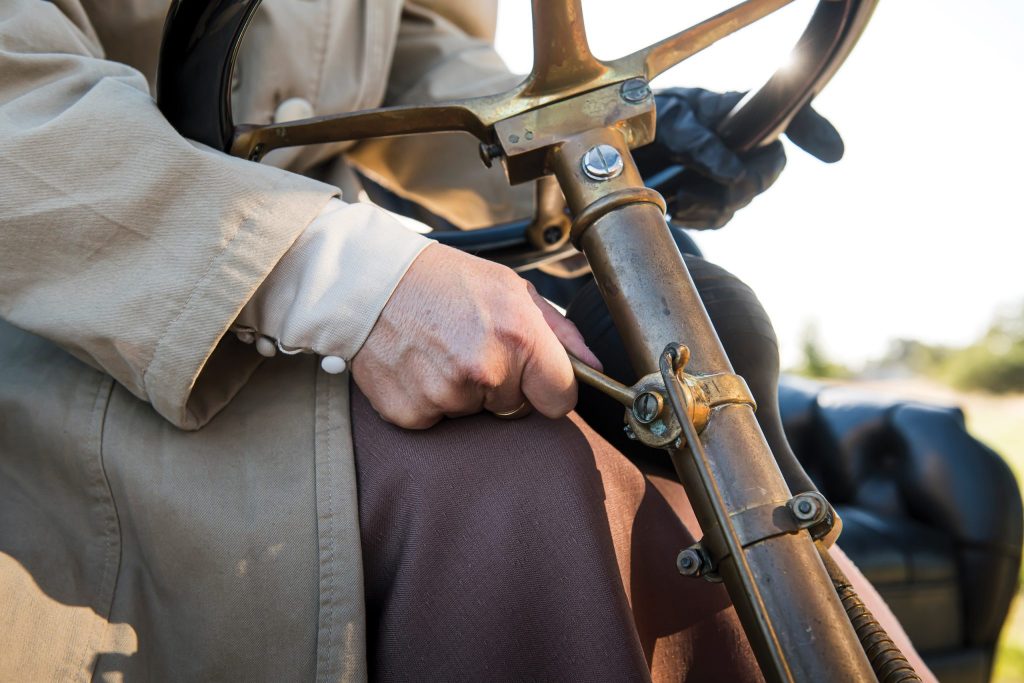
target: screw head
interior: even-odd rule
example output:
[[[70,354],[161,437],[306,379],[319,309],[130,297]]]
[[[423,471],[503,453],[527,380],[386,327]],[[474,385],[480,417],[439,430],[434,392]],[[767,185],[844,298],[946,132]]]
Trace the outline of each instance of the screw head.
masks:
[[[795,518],[801,522],[811,522],[817,520],[823,511],[823,506],[815,495],[801,494],[793,498],[790,504],[790,508]]]
[[[492,167],[494,160],[501,157],[503,153],[503,151],[500,145],[481,142],[479,146],[479,150],[480,156],[483,162],[488,168]]]
[[[633,440],[639,439],[633,430],[631,425],[627,424],[623,426],[623,430],[628,439]]]
[[[699,553],[691,547],[680,552],[677,558],[677,569],[681,575],[694,577],[700,575],[702,569],[703,561]]]
[[[647,82],[641,78],[635,78],[627,80],[623,83],[620,89],[620,95],[625,102],[632,104],[638,104],[647,100],[651,94],[651,89]]]
[[[561,228],[557,226],[550,226],[545,228],[542,234],[543,240],[546,244],[553,245],[560,241],[563,233]]]
[[[663,405],[663,400],[661,396],[655,392],[651,391],[647,391],[640,394],[634,399],[632,409],[633,414],[636,420],[642,424],[649,424],[658,418],[662,411]]]
[[[612,145],[600,144],[589,149],[584,155],[581,161],[584,173],[591,179],[601,181],[614,178],[621,174],[624,164],[621,154]]]

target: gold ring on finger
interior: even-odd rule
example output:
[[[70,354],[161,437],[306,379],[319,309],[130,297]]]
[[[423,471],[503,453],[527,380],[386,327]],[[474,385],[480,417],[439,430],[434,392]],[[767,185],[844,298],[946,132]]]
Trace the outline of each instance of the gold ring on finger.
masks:
[[[495,416],[501,419],[509,420],[518,419],[525,416],[531,412],[532,406],[527,401],[523,401],[519,406],[512,410],[508,411],[492,411]]]

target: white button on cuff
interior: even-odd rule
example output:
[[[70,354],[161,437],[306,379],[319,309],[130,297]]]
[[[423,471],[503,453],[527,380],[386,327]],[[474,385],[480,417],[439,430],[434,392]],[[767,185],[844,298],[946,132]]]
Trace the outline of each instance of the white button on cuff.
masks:
[[[256,337],[255,333],[251,330],[245,329],[238,329],[234,331],[234,332],[239,341],[247,344],[251,344],[255,342]]]
[[[342,373],[346,370],[347,366],[345,359],[337,356],[324,356],[321,361],[321,367],[326,373],[333,374],[338,374]]]
[[[314,109],[312,104],[304,98],[298,97],[283,100],[276,109],[273,117],[274,123],[284,123],[314,116]]]
[[[275,342],[271,339],[262,335],[256,341],[256,349],[259,354],[265,357],[273,357],[277,352],[277,348]]]

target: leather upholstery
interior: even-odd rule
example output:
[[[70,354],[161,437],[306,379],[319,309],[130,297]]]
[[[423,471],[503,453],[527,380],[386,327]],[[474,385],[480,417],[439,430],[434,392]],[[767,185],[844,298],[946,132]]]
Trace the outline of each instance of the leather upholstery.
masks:
[[[1022,543],[1022,510],[1020,493],[1011,471],[998,455],[968,434],[960,409],[874,397],[794,378],[784,378],[780,385],[780,406],[786,433],[795,453],[821,490],[837,508],[845,524],[840,544],[883,595],[941,681],[984,681],[989,675],[996,641],[1016,589]]]

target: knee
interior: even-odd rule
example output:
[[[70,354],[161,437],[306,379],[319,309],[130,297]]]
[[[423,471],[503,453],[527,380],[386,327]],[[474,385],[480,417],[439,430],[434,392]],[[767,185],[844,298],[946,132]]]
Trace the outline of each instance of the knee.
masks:
[[[429,430],[413,431],[399,429],[360,409],[365,400],[357,396],[354,400],[354,435],[357,465],[362,493],[369,496],[370,490],[386,487],[387,498],[401,497],[410,505],[438,505],[446,501],[463,505],[488,501],[493,508],[502,505],[511,512],[524,506],[535,508],[545,502],[595,496],[600,483],[593,450],[581,427],[568,419],[550,420],[536,413],[522,420],[504,421],[487,414],[444,421]]]

